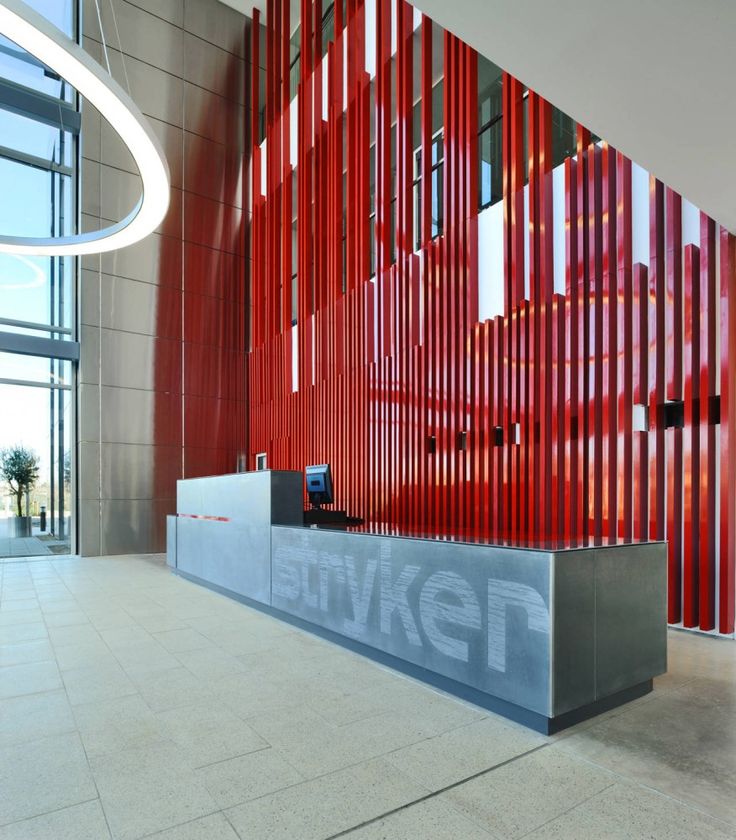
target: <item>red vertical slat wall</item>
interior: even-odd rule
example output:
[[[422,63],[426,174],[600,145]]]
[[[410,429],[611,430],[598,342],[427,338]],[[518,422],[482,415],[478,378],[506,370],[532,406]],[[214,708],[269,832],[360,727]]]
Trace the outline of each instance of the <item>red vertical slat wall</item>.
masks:
[[[668,401],[682,401],[683,346],[682,259],[682,203],[679,195],[669,188],[666,191],[666,333],[672,338],[671,351],[666,358],[666,397]],[[683,508],[683,430],[679,426],[667,429],[667,518],[666,531],[668,538],[668,618],[671,623],[681,621],[682,577],[680,567],[682,555]]]
[[[697,242],[683,232],[684,201],[652,177],[645,212],[635,219],[631,161],[578,126],[576,154],[564,161],[564,293],[555,289],[553,231],[559,211],[552,184],[552,106],[507,73],[503,77],[504,314],[479,323],[478,222],[478,145],[477,54],[401,0],[374,0],[374,41],[368,44],[365,0],[336,5],[334,38],[323,44],[323,2],[302,0],[297,123],[289,115],[289,0],[268,0],[263,42],[255,18],[252,63],[266,63],[265,103],[260,103],[258,78],[252,80],[253,117],[249,387],[249,455],[266,451],[271,468],[303,469],[308,463],[332,463],[338,508],[397,529],[502,540],[561,539],[573,545],[644,539],[668,539],[669,621],[728,634],[734,631],[736,484],[736,385],[729,360],[736,356],[736,247],[733,237],[701,213]],[[432,127],[441,115],[444,157],[439,179],[444,205],[440,234],[432,239]],[[441,114],[432,114],[433,60],[438,48],[443,57],[444,94]],[[292,216],[296,219],[296,325],[292,325]],[[635,261],[634,238],[649,244],[647,263]],[[258,136],[259,103],[265,108],[265,141]],[[290,159],[291,134],[296,133],[296,167]],[[292,179],[296,180],[297,207],[292,207]]]

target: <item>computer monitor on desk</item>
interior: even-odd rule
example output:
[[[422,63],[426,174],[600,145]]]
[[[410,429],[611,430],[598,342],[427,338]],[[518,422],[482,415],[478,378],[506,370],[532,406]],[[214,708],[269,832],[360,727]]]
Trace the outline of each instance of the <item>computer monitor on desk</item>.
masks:
[[[306,488],[310,503],[310,508],[304,512],[304,524],[315,527],[321,526],[330,527],[343,527],[363,523],[360,518],[348,516],[345,510],[323,509],[321,505],[328,505],[334,502],[332,478],[329,464],[307,466],[305,472]]]
[[[330,504],[334,502],[333,494],[331,472],[329,464],[307,466],[305,471],[306,477],[306,486],[310,504],[313,509],[320,509],[323,504]]]

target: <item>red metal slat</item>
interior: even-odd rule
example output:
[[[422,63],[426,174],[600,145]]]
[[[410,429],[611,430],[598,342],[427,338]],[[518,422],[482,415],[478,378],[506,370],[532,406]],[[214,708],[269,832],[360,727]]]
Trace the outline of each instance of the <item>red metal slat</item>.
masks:
[[[578,171],[577,175],[578,245],[577,249],[578,263],[578,282],[582,286],[579,298],[581,315],[579,322],[582,326],[580,349],[579,374],[579,406],[577,422],[578,450],[578,468],[581,476],[579,501],[581,526],[579,537],[582,544],[586,544],[590,538],[591,504],[590,456],[589,435],[591,426],[589,409],[591,396],[590,375],[591,329],[591,281],[589,263],[588,213],[589,209],[589,176],[591,151],[586,144],[590,142],[588,134],[585,147],[583,145],[584,135],[578,131]]]
[[[650,535],[652,539],[664,539],[666,523],[666,498],[665,494],[666,452],[665,430],[663,414],[666,391],[665,385],[666,333],[665,313],[666,309],[666,281],[664,243],[664,188],[661,182],[652,177],[650,183],[650,292],[653,298],[653,311],[654,321],[650,344],[653,360],[653,387],[650,392],[650,421],[653,425],[654,448],[650,489]]]
[[[592,146],[589,154],[588,177],[589,200],[592,206],[588,219],[589,266],[592,293],[591,341],[589,349],[592,357],[592,388],[588,414],[592,438],[589,447],[591,457],[589,461],[592,510],[592,536],[595,544],[602,543],[604,498],[603,482],[604,350],[604,288],[602,275],[603,223],[603,199],[602,154],[600,147]]]
[[[686,627],[697,627],[699,602],[698,587],[700,541],[698,535],[700,516],[700,427],[698,411],[698,392],[700,365],[700,320],[701,314],[699,248],[689,244],[685,249],[684,320],[685,344],[686,348],[683,373],[684,402],[684,523],[683,564],[683,622]]]
[[[665,261],[666,271],[667,304],[665,334],[671,338],[666,356],[666,396],[668,400],[678,400],[682,398],[682,245],[682,204],[680,195],[668,188],[665,192],[666,210],[666,256]]]
[[[545,407],[541,403],[539,374],[543,361],[540,345],[540,315],[543,305],[540,286],[539,231],[540,226],[539,211],[539,133],[539,97],[530,91],[528,97],[528,116],[527,135],[528,157],[528,204],[529,210],[528,231],[524,232],[529,239],[529,304],[525,321],[526,333],[525,376],[527,394],[524,443],[527,460],[526,474],[523,485],[522,532],[534,538],[539,537],[539,493],[544,491],[540,474],[541,424],[544,418]]]
[[[580,415],[579,407],[580,393],[580,332],[581,328],[580,315],[581,284],[578,269],[578,244],[577,179],[580,166],[578,162],[568,158],[565,163],[566,241],[566,290],[569,302],[568,335],[567,339],[569,360],[568,371],[567,399],[565,413],[566,456],[569,494],[568,499],[569,518],[567,517],[564,538],[572,544],[576,544],[581,532],[581,498],[579,448],[578,444]]]
[[[619,420],[618,463],[619,501],[617,534],[627,542],[633,539],[633,507],[632,494],[633,474],[632,419],[633,393],[633,334],[632,219],[632,197],[631,162],[619,153],[617,157],[617,264],[616,268],[618,311],[618,351],[619,357],[618,376],[618,406]]]
[[[729,634],[734,632],[734,610],[736,598],[736,463],[734,448],[736,442],[736,409],[734,405],[736,368],[732,361],[736,358],[736,246],[736,238],[722,228],[720,234],[720,317],[721,350],[720,367],[720,498],[719,524],[720,530],[719,591],[719,632]]]
[[[538,190],[539,212],[539,284],[541,296],[540,324],[541,332],[540,338],[541,362],[539,373],[539,387],[544,409],[540,416],[540,444],[541,456],[540,473],[539,514],[538,519],[541,537],[545,539],[554,534],[552,522],[557,510],[550,503],[550,489],[554,482],[553,469],[554,445],[553,431],[555,352],[554,337],[555,329],[554,322],[555,314],[553,298],[554,291],[552,150],[552,107],[546,100],[540,98],[538,102],[539,118],[539,181]]]
[[[619,311],[617,273],[617,182],[616,152],[605,143],[602,152],[603,194],[604,217],[603,224],[603,253],[602,274],[604,285],[604,387],[603,422],[604,436],[603,467],[604,479],[603,533],[610,543],[616,543],[618,535],[618,511],[619,477],[618,464],[619,426],[618,409],[620,396],[619,391],[618,349],[619,335]]]
[[[698,379],[700,436],[700,518],[698,530],[700,539],[699,554],[699,627],[703,630],[711,630],[715,628],[716,576],[716,547],[715,543],[716,507],[716,473],[715,450],[716,438],[712,404],[716,385],[716,259],[715,222],[701,213],[700,284],[700,368],[697,372]]]

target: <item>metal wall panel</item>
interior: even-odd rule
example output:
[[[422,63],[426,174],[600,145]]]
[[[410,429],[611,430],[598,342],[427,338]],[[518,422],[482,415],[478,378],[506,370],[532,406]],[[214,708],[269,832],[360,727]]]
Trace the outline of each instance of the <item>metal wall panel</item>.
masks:
[[[108,4],[102,4],[103,24],[112,73],[150,119],[167,156],[172,177],[171,207],[159,231],[123,251],[83,258],[80,297],[83,327],[79,409],[80,481],[87,495],[97,494],[97,511],[91,498],[79,508],[83,553],[161,551],[165,544],[165,514],[173,512],[175,481],[185,475],[232,472],[245,449],[245,386],[243,226],[242,197],[244,118],[241,104],[244,72],[242,57],[246,18],[214,0],[201,0],[186,7],[183,0],[155,0],[151,3],[113,0],[117,29]],[[129,155],[113,130],[85,103],[82,117],[90,138],[82,143],[87,160],[82,190],[83,218],[89,230],[126,215],[140,196],[140,181]],[[95,5],[87,0],[84,45],[97,60],[104,60]],[[209,42],[227,31],[226,50]],[[186,112],[187,142],[182,129]]]
[[[189,81],[207,90],[215,92],[229,100],[244,104],[245,78],[245,70],[243,61],[232,54],[188,32],[184,32],[184,77]]]
[[[95,556],[100,554],[101,542],[101,526],[100,507],[101,503],[99,499],[80,499],[77,503],[77,508],[79,543],[78,550],[82,556]],[[86,468],[80,467],[80,471]]]
[[[98,328],[82,324],[79,331],[80,341],[80,356],[78,370],[78,382],[82,384],[99,384],[100,354],[100,337]]]
[[[137,444],[103,443],[100,448],[100,472],[102,484],[97,494],[103,499],[135,499],[174,498],[176,490],[176,481],[181,477],[181,448],[177,446],[167,446],[160,444],[149,446]]]
[[[105,253],[98,257],[83,258],[83,266],[99,270],[100,264],[103,274],[122,277],[150,283],[157,286],[171,286],[181,289],[182,261],[181,237],[163,236],[154,233],[142,240],[122,250]]]
[[[113,77],[128,90],[135,103],[146,116],[150,116],[181,128],[183,115],[183,94],[184,80],[161,69],[155,63],[151,64],[138,60],[125,52],[125,66],[119,51],[108,47],[108,56]],[[85,37],[82,45],[97,53],[96,60],[104,62],[98,41]]]
[[[100,152],[102,121],[99,112],[91,108],[83,108],[81,118],[80,147],[83,158],[100,161]],[[100,52],[99,45],[88,39],[85,43],[85,49],[95,60],[100,61]]]
[[[131,6],[135,6],[168,21],[176,26],[183,26],[183,0],[128,0]]]
[[[175,512],[175,499],[156,499],[154,500],[102,500],[100,504],[100,544],[99,553],[105,555],[117,555],[152,552],[164,552],[166,547],[166,516]]]
[[[235,136],[239,146],[243,141],[242,111],[239,103],[221,96],[213,91],[209,91],[189,82],[184,83],[184,98],[183,117],[186,130],[220,143],[232,143]]]
[[[115,329],[151,336],[180,340],[182,335],[181,312],[181,291],[177,288],[133,280],[124,277],[103,274],[94,276],[98,287],[101,300],[98,304],[99,312],[95,313],[101,327],[111,330]]]
[[[100,276],[99,271],[94,271],[85,268],[80,271],[80,289],[79,296],[80,304],[79,321],[80,325],[95,326],[99,326],[100,322]]]
[[[232,310],[232,300],[199,295],[186,290],[184,301],[184,320],[185,340],[196,344],[226,348],[233,350],[242,349],[244,338],[241,322]]]
[[[243,261],[241,256],[211,246],[185,242],[183,247],[184,261],[186,268],[186,290],[187,294],[218,298],[229,300],[236,298],[244,303],[247,298],[243,280],[245,275]]]
[[[100,444],[95,441],[80,440],[78,447],[79,461],[85,465],[84,469],[80,471],[78,485],[78,495],[81,500],[100,500]]]
[[[112,329],[102,328],[99,332],[101,363],[100,377],[102,385],[179,393],[181,389],[181,343],[175,340]]]
[[[155,118],[148,115],[148,122],[161,144],[168,164],[172,186],[179,189],[183,188],[183,163],[182,132],[180,128],[169,123]],[[108,165],[127,172],[137,174],[137,168],[129,151],[117,133],[106,121],[102,121],[100,133],[100,159]]]
[[[83,157],[82,162],[81,179],[82,205],[86,213],[92,216],[101,216],[101,186],[100,181],[101,175],[99,162]]]
[[[128,215],[140,199],[142,182],[139,176],[114,168],[103,163],[100,168],[100,205],[102,218],[113,222],[118,221]],[[182,191],[171,187],[169,208],[166,215],[156,231],[165,235],[180,236],[182,224]]]
[[[242,393],[242,383],[245,378],[245,359],[241,350],[223,348],[216,345],[201,344],[186,342],[183,347],[185,375],[183,385],[184,394],[217,398],[238,399]]]
[[[117,0],[114,5],[114,16],[110,3],[100,3],[99,8],[105,40],[109,48],[124,52],[128,56],[151,65],[179,77],[183,77],[183,31],[180,24],[173,24],[143,9],[122,0]],[[83,16],[83,35],[97,41],[102,41],[96,4],[87,0]]]
[[[185,187],[188,191],[202,196],[238,207],[242,207],[242,181],[240,177],[240,168],[242,164],[242,148],[234,144],[230,146],[207,139],[199,135],[187,131],[184,135],[184,156],[186,160],[198,161],[198,165],[185,168]]]
[[[216,200],[212,200],[186,191],[183,195],[184,207],[184,238],[186,242],[212,247],[214,246],[240,255],[243,251],[243,209]]]
[[[155,391],[101,386],[97,409],[100,426],[101,441],[115,443],[180,445],[182,437],[181,426],[181,395]]]
[[[234,459],[233,449],[225,448],[214,448],[210,446],[196,446],[188,445],[184,452],[183,477],[188,479],[204,476],[220,475],[230,473],[240,465],[237,458]]]
[[[220,48],[233,53],[240,57],[244,57],[245,45],[242,35],[242,16],[232,8],[223,3],[213,4],[207,0],[184,0],[184,7],[183,28],[187,31]]]
[[[245,403],[241,401],[220,399],[188,395],[184,402],[183,424],[184,428],[184,447],[207,447],[225,449],[235,453],[242,438],[245,416]]]
[[[77,391],[78,401],[78,412],[77,431],[78,441],[90,441],[99,443],[101,422],[100,407],[100,390],[98,385],[88,384],[79,384]],[[87,469],[87,465],[80,462],[80,473]]]

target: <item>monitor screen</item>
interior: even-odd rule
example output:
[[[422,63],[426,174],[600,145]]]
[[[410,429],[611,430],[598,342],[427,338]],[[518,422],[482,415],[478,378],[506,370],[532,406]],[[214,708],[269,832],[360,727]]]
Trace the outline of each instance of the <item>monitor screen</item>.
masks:
[[[321,493],[325,491],[325,483],[323,474],[317,474],[319,475],[307,476],[308,492],[317,492]]]
[[[331,473],[329,464],[307,466],[305,471],[306,487],[310,502],[314,507],[318,507],[323,504],[331,504],[333,501],[333,495]]]

